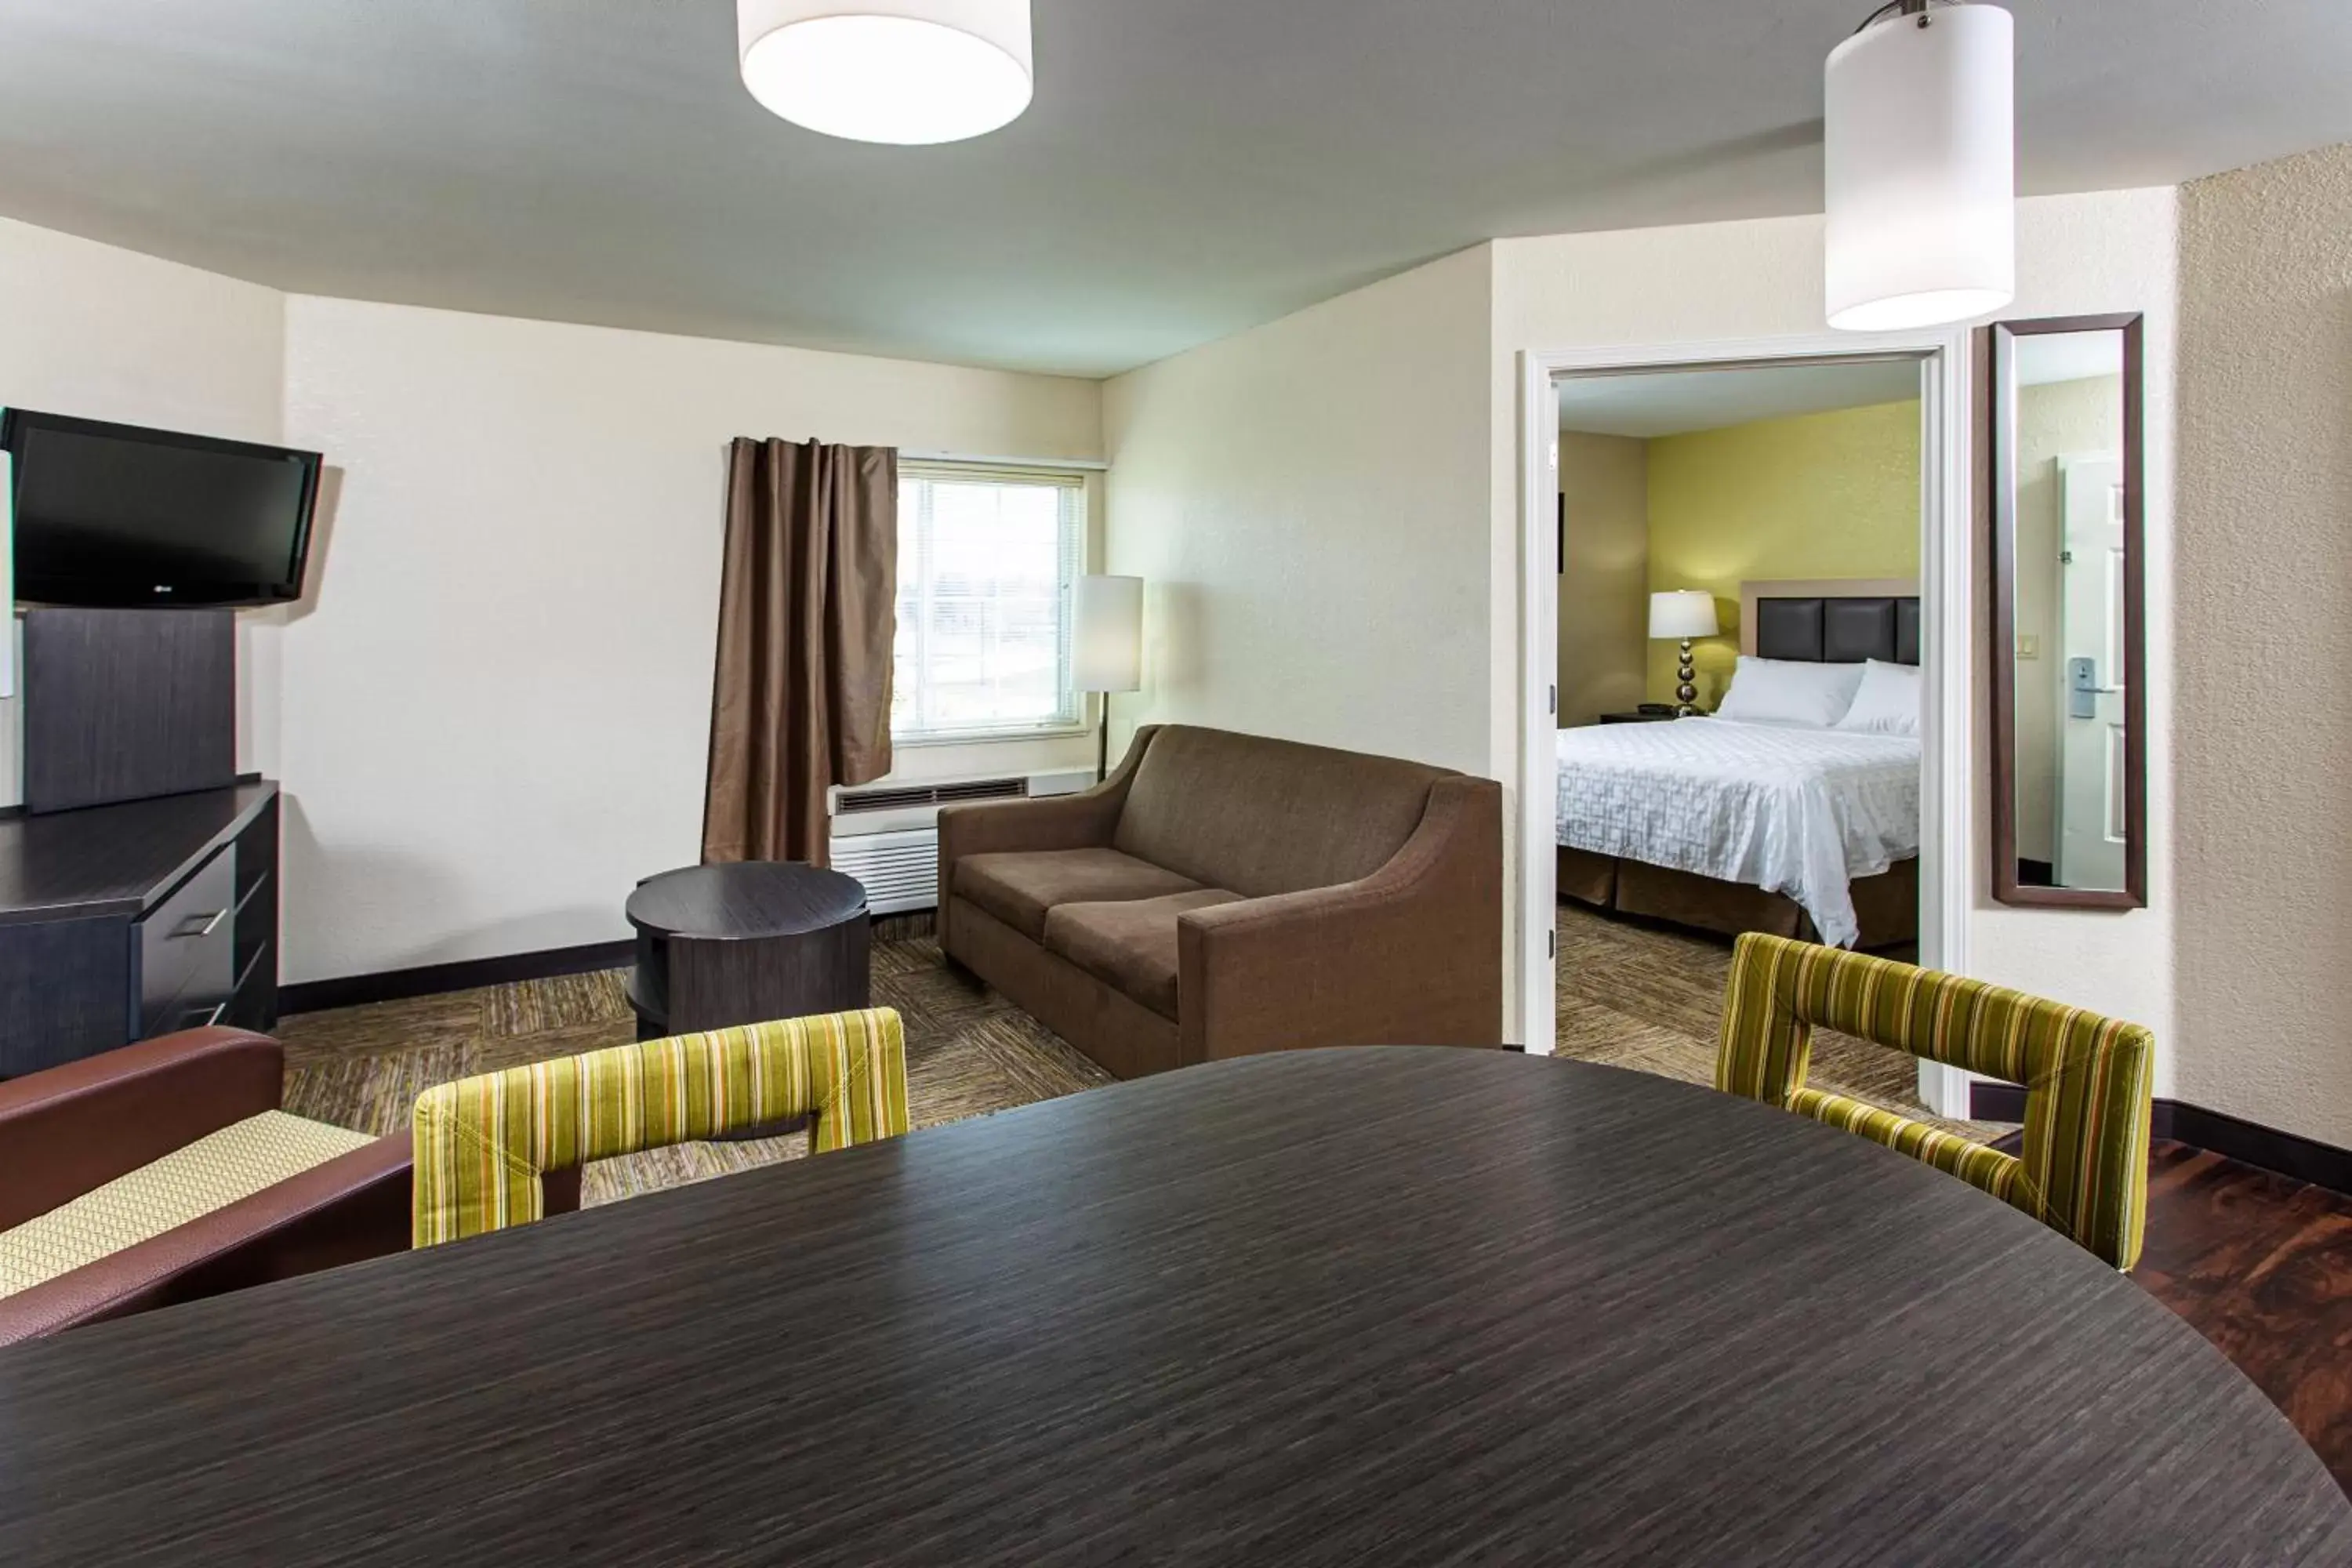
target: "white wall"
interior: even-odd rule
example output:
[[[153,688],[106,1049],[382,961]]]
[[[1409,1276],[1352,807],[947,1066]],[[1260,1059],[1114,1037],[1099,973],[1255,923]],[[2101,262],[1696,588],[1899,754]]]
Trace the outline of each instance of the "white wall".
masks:
[[[300,298],[12,221],[0,222],[0,403],[321,449],[331,466],[309,593],[299,606],[240,614],[240,767],[278,776],[288,787],[285,979],[294,982],[625,936],[619,907],[635,879],[696,858],[715,626],[725,443],[737,435],[826,439],[981,455],[1098,460],[1101,391],[1095,383]],[[902,751],[897,778],[1091,766],[1094,744],[1082,739]],[[15,704],[0,702],[0,801],[19,799]]]
[[[285,297],[277,290],[0,218],[0,405],[270,443],[281,440]],[[267,612],[240,616],[240,767],[264,770],[274,764],[275,634]],[[16,703],[0,701],[0,802],[21,800]]]
[[[2352,147],[2339,146],[2192,184],[2182,191],[2181,236],[2179,715],[2177,746],[2167,752],[2179,807],[2179,1092],[2189,1101],[2350,1149],[2352,1145],[2352,813],[2346,807],[2352,715],[2342,691],[2352,652]]]
[[[1109,382],[1104,421],[1110,457],[1108,569],[1147,580],[1145,691],[1115,706],[1114,749],[1143,721],[1192,721],[1486,772],[1490,757],[1485,705],[1486,563],[1456,546],[1480,525],[1486,437],[1483,354],[1489,295],[1484,248],[1462,253]]]
[[[1822,219],[1812,216],[1496,242],[1490,526],[1484,542],[1496,592],[1486,616],[1491,634],[1490,701],[1517,704],[1517,616],[1510,574],[1518,553],[1517,353],[1816,333],[1822,330]],[[2150,755],[2170,755],[2173,731],[2172,461],[2176,191],[2167,188],[2024,200],[2019,207],[2019,295],[2005,319],[2137,310],[2147,314],[2147,370]],[[2171,781],[2159,772],[2150,778],[2151,908],[2124,914],[2007,910],[1990,901],[1990,864],[1980,847],[1972,854],[1973,905],[1964,938],[1969,973],[2146,1023],[2159,1032],[2158,1093],[2171,1093],[2169,1053],[2177,1026],[2171,954],[2174,922]],[[1988,842],[1986,791],[1979,784],[1970,845]],[[1980,701],[1970,772],[1981,781],[1988,752]],[[1981,646],[1976,649],[1979,692],[1986,679]]]
[[[720,558],[725,444],[740,434],[1047,458],[1096,458],[1100,447],[1098,386],[1092,383],[297,296],[287,311],[286,437],[327,452],[341,490],[314,562],[310,593],[284,634],[282,776],[288,788],[286,978],[299,981],[605,940],[627,934],[620,907],[635,879],[698,858]],[[1092,747],[1083,739],[1017,752],[1034,765],[1085,764]],[[939,752],[921,752],[911,763],[945,771]]]
[[[1822,331],[1822,222],[1817,216],[1494,242],[1113,381],[1105,408],[1112,459],[1110,565],[1154,583],[1150,689],[1126,718],[1183,718],[1439,762],[1512,783],[1518,777],[1518,353],[1818,333]],[[2169,188],[2030,200],[2021,204],[2018,317],[2132,310],[2147,313],[2151,754],[2168,754],[2172,700],[2171,493],[2176,193]],[[1971,856],[1972,907],[1964,938],[1969,971],[2151,1024],[2168,1047],[2173,1028],[2171,789],[2163,775],[2151,779],[2152,908],[2126,914],[2014,911],[1991,904],[1984,855]],[[1481,384],[1465,379],[1464,334],[1485,362]],[[1986,805],[1979,788],[1970,842],[1985,842]],[[1484,446],[1483,471],[1465,473],[1464,444]],[[1971,773],[1988,752],[1979,715]],[[2159,1063],[2159,1092],[2170,1092],[2169,1056]]]

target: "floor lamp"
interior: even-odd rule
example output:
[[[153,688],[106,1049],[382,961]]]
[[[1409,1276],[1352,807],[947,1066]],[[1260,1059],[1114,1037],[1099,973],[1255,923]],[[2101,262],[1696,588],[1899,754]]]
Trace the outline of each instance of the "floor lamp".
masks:
[[[1139,690],[1140,679],[1143,579],[1128,576],[1089,575],[1077,579],[1075,605],[1074,684],[1079,691],[1101,695],[1103,700],[1098,721],[1098,781],[1108,778],[1109,694]]]

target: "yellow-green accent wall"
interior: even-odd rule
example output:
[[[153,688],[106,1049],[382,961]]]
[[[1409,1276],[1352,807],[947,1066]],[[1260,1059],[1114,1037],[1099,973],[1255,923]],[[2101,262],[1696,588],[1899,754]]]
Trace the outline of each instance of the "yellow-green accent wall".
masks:
[[[1565,728],[1596,723],[1602,712],[1633,709],[1643,700],[1648,679],[1647,442],[1640,438],[1562,432],[1558,465],[1562,496],[1562,573],[1559,579],[1558,726]]]
[[[1921,474],[1920,404],[1906,402],[1753,422],[1720,429],[1658,437],[1648,442],[1648,567],[1650,590],[1704,589],[1716,595],[1723,635],[1696,647],[1700,707],[1712,710],[1726,690],[1738,652],[1741,584],[1750,580],[1917,577],[1919,571]],[[1673,701],[1678,650],[1673,642],[1650,643],[1647,691],[1651,700]]]

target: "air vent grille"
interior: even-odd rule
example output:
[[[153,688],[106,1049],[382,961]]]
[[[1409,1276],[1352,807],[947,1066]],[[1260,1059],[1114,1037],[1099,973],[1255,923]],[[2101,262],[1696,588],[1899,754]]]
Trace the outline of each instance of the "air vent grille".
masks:
[[[871,789],[844,789],[836,796],[835,815],[842,816],[982,800],[1024,798],[1029,791],[1024,776],[995,779],[891,786]]]
[[[938,836],[932,828],[903,832],[833,839],[832,847],[833,868],[857,879],[867,889],[870,910],[879,915],[936,907]]]

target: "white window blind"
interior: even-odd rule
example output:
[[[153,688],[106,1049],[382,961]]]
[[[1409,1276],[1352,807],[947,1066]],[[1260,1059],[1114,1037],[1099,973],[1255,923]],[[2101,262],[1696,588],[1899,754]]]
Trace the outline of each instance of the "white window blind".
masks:
[[[911,461],[899,464],[898,569],[892,730],[897,740],[927,741],[1015,737],[1078,730],[1084,719],[1071,675],[1072,602],[1076,580],[1084,569],[1087,487],[1079,472]]]

